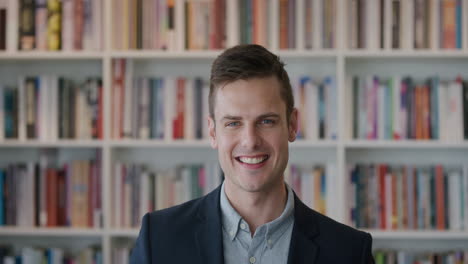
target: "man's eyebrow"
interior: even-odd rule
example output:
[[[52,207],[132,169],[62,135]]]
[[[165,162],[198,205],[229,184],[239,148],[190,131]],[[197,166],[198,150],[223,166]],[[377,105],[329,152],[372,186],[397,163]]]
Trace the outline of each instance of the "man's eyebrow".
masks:
[[[276,113],[272,112],[264,114],[263,114],[258,117],[257,119],[272,118],[270,117],[276,118],[280,118],[280,115]]]
[[[242,118],[238,116],[225,115],[222,119],[221,117],[221,120],[241,120]]]

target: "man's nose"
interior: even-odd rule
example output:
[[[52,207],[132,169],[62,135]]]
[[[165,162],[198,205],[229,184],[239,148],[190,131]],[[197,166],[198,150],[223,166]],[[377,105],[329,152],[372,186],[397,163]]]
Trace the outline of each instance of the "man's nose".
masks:
[[[242,146],[248,149],[255,149],[259,146],[261,145],[261,141],[262,141],[261,137],[257,128],[255,125],[248,125],[244,127],[244,129],[242,137]]]

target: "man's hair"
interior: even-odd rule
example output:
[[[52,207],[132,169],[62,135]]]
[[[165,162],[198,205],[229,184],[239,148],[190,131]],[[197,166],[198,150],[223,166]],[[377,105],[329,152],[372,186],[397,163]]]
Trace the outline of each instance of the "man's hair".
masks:
[[[226,50],[216,58],[212,65],[210,81],[209,104],[209,111],[210,117],[215,118],[214,113],[216,91],[225,85],[240,80],[248,80],[254,78],[265,78],[275,76],[278,80],[280,84],[280,95],[286,106],[286,117],[288,121],[293,110],[294,102],[290,81],[287,73],[284,68],[285,65],[278,56],[272,53],[260,45],[250,44],[235,46]]]

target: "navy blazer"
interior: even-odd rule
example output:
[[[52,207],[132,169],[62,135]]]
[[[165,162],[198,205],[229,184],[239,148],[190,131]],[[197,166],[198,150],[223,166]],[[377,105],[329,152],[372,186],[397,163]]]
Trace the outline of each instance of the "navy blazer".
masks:
[[[220,202],[220,186],[212,192],[205,196],[174,207],[146,214],[143,218],[140,232],[134,248],[131,253],[130,264],[148,264],[152,263],[163,264],[167,263],[182,264],[224,264],[222,228]],[[337,222],[307,207],[294,195],[295,202],[294,207],[294,225],[292,233],[288,259],[288,264],[326,264],[367,264],[374,263],[371,251],[372,247],[372,239],[369,234],[352,228]]]

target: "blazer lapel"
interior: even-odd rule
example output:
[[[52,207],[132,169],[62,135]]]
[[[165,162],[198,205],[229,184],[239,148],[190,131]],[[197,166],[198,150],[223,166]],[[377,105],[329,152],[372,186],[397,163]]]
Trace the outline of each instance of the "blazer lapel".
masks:
[[[199,253],[201,258],[201,262],[192,262],[192,263],[215,264],[224,264],[221,215],[220,208],[220,186],[218,188],[205,197],[203,199],[198,209],[198,226],[195,235],[197,250]]]
[[[312,211],[306,206],[294,195],[295,199],[294,220],[294,225],[291,238],[288,260],[288,264],[299,264],[304,263],[311,264],[316,263],[316,259],[318,254],[318,245],[314,242],[313,238],[318,235],[317,223]]]

